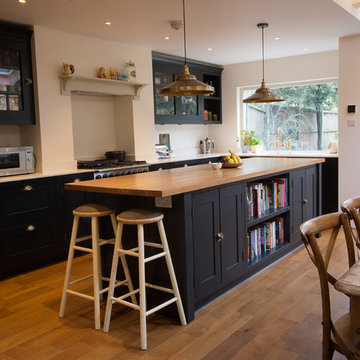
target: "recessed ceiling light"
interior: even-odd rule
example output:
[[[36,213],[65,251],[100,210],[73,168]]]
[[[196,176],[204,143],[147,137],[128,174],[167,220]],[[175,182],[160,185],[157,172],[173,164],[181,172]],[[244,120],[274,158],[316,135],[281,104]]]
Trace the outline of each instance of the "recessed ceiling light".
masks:
[[[112,24],[111,21],[105,21],[104,24],[110,26]]]
[[[307,51],[308,51],[308,47],[307,49],[306,47],[302,50]]]
[[[280,40],[280,37],[274,37],[274,40]]]
[[[210,47],[209,46],[208,51],[212,51],[214,49]]]
[[[23,4],[27,3],[26,2],[26,0],[18,0],[18,3]]]
[[[171,38],[169,36],[165,36],[164,38],[165,40],[169,40]]]

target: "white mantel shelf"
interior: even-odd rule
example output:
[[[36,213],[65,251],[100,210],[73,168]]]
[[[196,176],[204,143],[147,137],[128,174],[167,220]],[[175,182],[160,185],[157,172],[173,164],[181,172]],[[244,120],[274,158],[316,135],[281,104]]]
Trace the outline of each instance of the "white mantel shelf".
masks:
[[[79,94],[86,95],[109,96],[118,96],[129,95],[138,98],[140,90],[148,84],[143,84],[139,83],[105,79],[99,78],[79,76],[69,75],[60,75],[61,85],[61,94],[64,95]]]

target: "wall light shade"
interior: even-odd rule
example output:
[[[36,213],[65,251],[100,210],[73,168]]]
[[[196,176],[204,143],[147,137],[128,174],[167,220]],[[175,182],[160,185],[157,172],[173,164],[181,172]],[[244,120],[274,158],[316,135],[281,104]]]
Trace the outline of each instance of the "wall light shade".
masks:
[[[269,27],[267,23],[258,23],[257,27],[262,29],[262,58],[263,76],[261,84],[261,87],[256,90],[254,94],[243,100],[244,103],[260,103],[275,102],[284,101],[284,98],[271,92],[271,90],[266,87],[264,79],[264,28],[265,28]]]
[[[185,0],[183,0],[183,13],[184,35],[184,63],[183,72],[181,75],[177,76],[176,80],[165,87],[159,90],[159,94],[165,96],[183,96],[210,95],[214,93],[215,91],[214,87],[204,83],[198,80],[195,75],[190,74],[186,59],[186,36],[185,13]]]

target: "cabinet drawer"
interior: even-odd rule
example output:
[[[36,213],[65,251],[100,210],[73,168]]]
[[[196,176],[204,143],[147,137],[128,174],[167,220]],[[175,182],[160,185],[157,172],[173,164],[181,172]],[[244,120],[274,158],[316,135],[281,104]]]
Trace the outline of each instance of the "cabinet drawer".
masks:
[[[40,181],[18,182],[1,188],[0,192],[1,208],[1,213],[2,211],[0,222],[7,226],[38,220],[39,218],[52,217],[55,211],[56,205],[56,181],[51,178],[46,181],[44,180]]]
[[[3,268],[4,275],[11,275],[22,272],[29,269],[48,264],[56,258],[59,258],[66,253],[65,243],[61,238],[57,230],[57,223],[55,218],[49,220],[34,222],[12,227],[3,228],[0,233],[0,245]]]

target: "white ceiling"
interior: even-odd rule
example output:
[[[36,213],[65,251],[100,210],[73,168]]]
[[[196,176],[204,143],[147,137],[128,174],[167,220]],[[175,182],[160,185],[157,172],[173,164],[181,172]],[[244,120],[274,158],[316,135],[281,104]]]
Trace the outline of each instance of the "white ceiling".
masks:
[[[261,59],[261,31],[255,25],[260,22],[268,22],[270,26],[265,31],[265,55],[267,59],[333,50],[338,49],[338,37],[360,33],[360,21],[337,4],[332,0],[186,0],[187,54],[189,58],[222,65],[234,63],[252,61]],[[149,48],[155,51],[174,55],[183,56],[183,31],[170,29],[169,21],[182,19],[182,0],[28,0],[25,5],[18,4],[17,0],[0,0],[0,19],[4,20],[48,27],[62,31],[121,42]],[[104,20],[112,20],[112,26],[104,26]],[[165,40],[163,36],[170,36],[170,40]],[[281,40],[274,40],[274,36],[279,36]],[[211,52],[206,49],[213,48]]]

